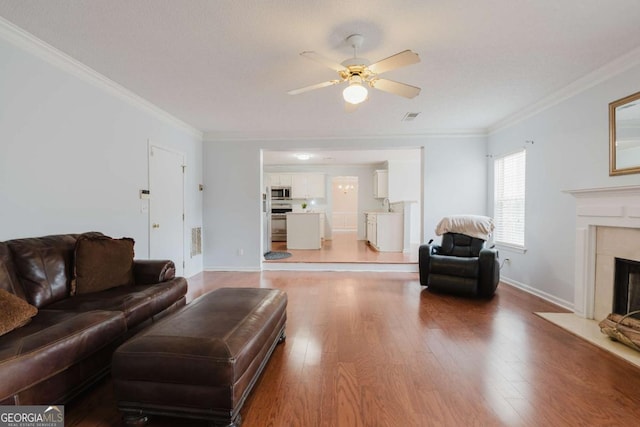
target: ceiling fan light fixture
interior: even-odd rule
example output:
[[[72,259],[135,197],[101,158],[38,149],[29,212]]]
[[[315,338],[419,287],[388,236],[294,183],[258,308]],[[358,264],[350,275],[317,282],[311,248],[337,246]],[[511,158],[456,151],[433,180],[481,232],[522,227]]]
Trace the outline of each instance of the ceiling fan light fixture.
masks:
[[[366,100],[368,95],[368,90],[358,82],[353,82],[343,90],[343,97],[346,102],[353,104],[358,104]]]
[[[294,95],[342,83],[349,83],[343,91],[343,97],[346,102],[345,111],[350,112],[355,110],[353,106],[363,102],[368,99],[368,87],[411,99],[415,97],[420,93],[420,88],[403,83],[385,79],[379,78],[380,74],[399,68],[418,63],[420,59],[418,54],[408,49],[371,64],[368,60],[358,57],[358,51],[363,42],[364,38],[361,34],[351,34],[345,41],[354,48],[353,57],[339,63],[325,57],[313,51],[303,51],[300,55],[319,63],[337,72],[339,78],[289,91],[288,94]]]

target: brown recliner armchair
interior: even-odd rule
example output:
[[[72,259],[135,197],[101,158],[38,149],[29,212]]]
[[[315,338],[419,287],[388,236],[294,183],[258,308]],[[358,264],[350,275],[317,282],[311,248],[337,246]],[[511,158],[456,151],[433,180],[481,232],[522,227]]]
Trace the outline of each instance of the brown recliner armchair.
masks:
[[[460,216],[444,218],[436,229],[436,234],[442,234],[442,243],[438,245],[431,243],[419,246],[419,266],[420,282],[422,286],[427,286],[429,290],[470,296],[485,297],[490,297],[494,294],[499,282],[500,272],[497,249],[491,248],[485,248],[485,239],[461,233],[454,231],[463,231],[480,236],[484,233],[489,234],[493,229],[493,222],[490,218],[473,216]]]

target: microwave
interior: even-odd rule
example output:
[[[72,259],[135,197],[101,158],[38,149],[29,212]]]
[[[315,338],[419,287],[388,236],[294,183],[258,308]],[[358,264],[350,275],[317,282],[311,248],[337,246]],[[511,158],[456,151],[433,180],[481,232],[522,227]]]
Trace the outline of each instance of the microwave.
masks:
[[[291,187],[277,186],[273,186],[275,187],[271,187],[271,199],[274,200],[286,200],[291,199]]]

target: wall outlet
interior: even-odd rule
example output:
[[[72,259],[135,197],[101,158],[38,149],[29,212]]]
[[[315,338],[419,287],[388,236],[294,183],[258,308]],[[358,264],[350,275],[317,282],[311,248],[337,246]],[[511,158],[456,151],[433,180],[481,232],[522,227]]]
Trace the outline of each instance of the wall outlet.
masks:
[[[237,251],[237,255],[240,256],[244,255],[244,249],[240,248]]]

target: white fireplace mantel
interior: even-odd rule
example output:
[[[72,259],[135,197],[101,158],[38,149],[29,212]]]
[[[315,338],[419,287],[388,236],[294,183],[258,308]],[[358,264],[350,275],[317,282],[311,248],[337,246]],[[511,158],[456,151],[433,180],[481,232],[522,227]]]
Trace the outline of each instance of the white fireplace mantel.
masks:
[[[595,289],[596,239],[596,227],[600,226],[634,228],[640,228],[640,186],[626,186],[620,187],[582,189],[564,191],[576,197],[576,226],[574,311],[576,315],[589,319],[593,319],[594,313]]]

